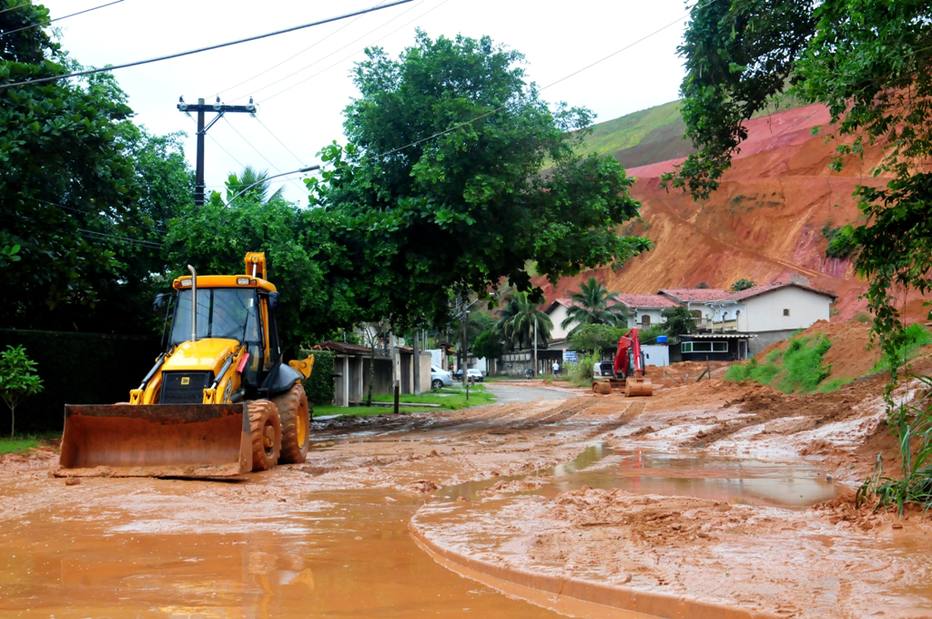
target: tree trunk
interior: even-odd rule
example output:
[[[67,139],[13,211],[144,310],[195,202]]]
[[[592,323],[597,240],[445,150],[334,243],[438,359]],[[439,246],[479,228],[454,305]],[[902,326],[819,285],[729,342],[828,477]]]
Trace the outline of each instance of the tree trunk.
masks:
[[[15,413],[16,405],[14,404],[10,406],[11,414],[11,429],[10,438],[13,439],[15,432]]]

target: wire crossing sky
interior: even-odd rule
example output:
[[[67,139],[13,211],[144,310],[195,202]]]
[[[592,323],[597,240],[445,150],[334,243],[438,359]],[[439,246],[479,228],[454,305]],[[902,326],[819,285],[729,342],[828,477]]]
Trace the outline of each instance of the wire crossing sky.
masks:
[[[418,27],[431,36],[490,36],[495,43],[524,53],[527,80],[546,86],[545,99],[590,108],[600,122],[676,99],[684,70],[676,51],[686,21],[684,0],[661,0],[645,3],[578,0],[571,5],[553,0],[502,2],[498,0],[415,0],[394,10],[357,14],[380,3],[369,0],[346,0],[338,5],[348,19],[168,62],[157,62],[116,73],[139,122],[154,133],[186,132],[185,155],[194,164],[194,125],[174,108],[179,96],[191,101],[222,96],[225,103],[243,104],[254,95],[259,123],[247,118],[219,124],[211,131],[206,150],[207,189],[222,191],[228,174],[241,172],[243,163],[275,175],[318,162],[318,151],[333,141],[344,142],[342,111],[358,93],[352,81],[353,64],[364,59],[366,47],[382,47],[393,57],[412,44]],[[232,41],[332,18],[333,5],[295,0],[271,0],[260,5],[242,0],[162,0],[155,2],[132,0],[58,24],[63,48],[85,67],[128,63],[131,59],[160,57],[169,49],[194,49],[203,41]],[[304,203],[307,194],[298,178],[286,175],[273,181],[271,191],[283,186],[286,198]],[[74,0],[47,0],[51,18],[74,12]]]

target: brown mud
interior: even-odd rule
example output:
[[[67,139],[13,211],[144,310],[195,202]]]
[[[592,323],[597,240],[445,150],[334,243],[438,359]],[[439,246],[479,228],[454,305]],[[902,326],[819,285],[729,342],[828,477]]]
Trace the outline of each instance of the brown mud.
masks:
[[[801,398],[717,379],[694,382],[699,368],[684,364],[659,376],[654,397],[633,399],[566,389],[564,400],[503,404],[455,412],[329,420],[316,424],[309,462],[250,475],[241,483],[145,479],[54,479],[47,473],[57,454],[49,447],[0,460],[0,613],[21,616],[336,616],[357,617],[484,616],[689,617],[932,615],[932,518],[912,511],[906,519],[853,506],[852,488],[875,457],[869,450],[883,428],[878,384],[863,380],[826,396]]]

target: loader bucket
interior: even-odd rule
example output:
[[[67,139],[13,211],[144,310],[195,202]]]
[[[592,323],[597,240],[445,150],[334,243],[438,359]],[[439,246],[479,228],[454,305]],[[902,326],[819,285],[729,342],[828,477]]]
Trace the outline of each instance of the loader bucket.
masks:
[[[652,396],[653,392],[652,383],[650,379],[642,377],[629,377],[626,382],[625,387],[625,394],[627,397],[646,396]]]
[[[65,417],[59,465],[52,471],[55,476],[109,476],[126,477],[139,476],[209,478],[237,476],[252,470],[250,430],[246,404],[210,405],[134,405],[124,404],[102,405],[65,405]]]

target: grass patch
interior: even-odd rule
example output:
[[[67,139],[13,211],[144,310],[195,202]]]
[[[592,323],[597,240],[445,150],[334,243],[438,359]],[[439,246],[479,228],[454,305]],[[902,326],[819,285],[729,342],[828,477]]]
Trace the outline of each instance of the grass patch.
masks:
[[[12,453],[21,453],[37,447],[40,441],[40,438],[32,436],[31,437],[9,438],[0,438],[0,455]]]
[[[910,359],[916,355],[922,347],[932,344],[932,333],[922,325],[917,323],[907,326],[904,330],[904,339],[898,347],[896,351],[896,355],[902,365]],[[890,367],[889,361],[886,357],[882,357],[872,368],[872,372],[889,371]]]
[[[418,395],[406,394],[401,395],[399,399],[400,403],[399,411],[403,413],[422,412],[434,412],[454,410],[494,403],[495,397],[484,385],[474,384],[469,389],[469,396],[467,401],[465,389],[459,386],[445,387],[439,390],[423,393]],[[391,414],[393,409],[389,406],[364,406],[340,407],[331,405],[319,406],[314,407],[314,416],[338,415],[369,416]],[[374,394],[372,400],[382,402],[392,402],[392,394]],[[405,407],[405,403],[419,403],[438,404],[441,408],[425,407]]]
[[[813,337],[797,337],[791,338],[784,349],[776,349],[767,354],[762,362],[752,359],[746,363],[730,366],[724,376],[725,380],[735,382],[750,381],[772,386],[786,393],[803,392],[811,392],[817,389],[829,391],[836,389],[850,381],[850,379],[835,379],[827,383],[823,383],[830,373],[830,366],[823,364],[823,357],[831,346],[830,340],[824,336]]]
[[[855,379],[848,377],[840,377],[822,382],[818,387],[817,391],[821,393],[828,393],[836,390],[850,383]]]
[[[800,392],[813,392],[830,373],[830,367],[822,363],[823,357],[831,346],[830,340],[824,336],[819,336],[814,338],[795,338],[791,340],[783,356],[783,371],[779,376],[777,388],[787,393]]]

